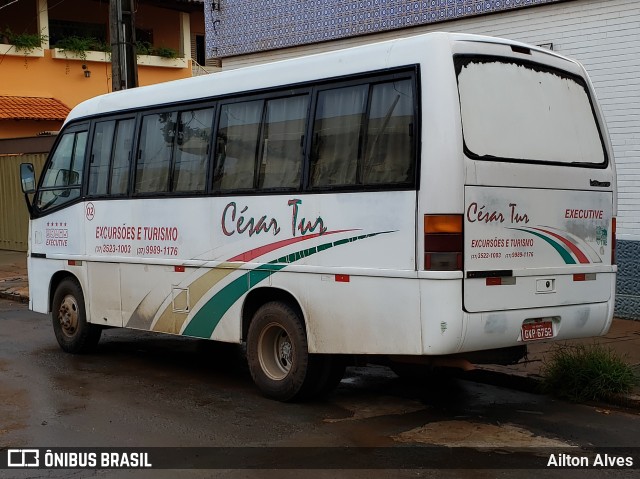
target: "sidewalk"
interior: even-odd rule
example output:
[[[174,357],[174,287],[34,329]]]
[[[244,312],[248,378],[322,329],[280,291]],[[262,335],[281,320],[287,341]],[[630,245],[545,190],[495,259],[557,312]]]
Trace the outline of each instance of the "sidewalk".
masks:
[[[20,252],[0,250],[0,298],[8,299],[27,303],[29,293],[28,289],[27,272],[27,254],[24,252]]]
[[[545,360],[549,360],[555,343],[532,342],[528,347],[527,360],[511,366],[483,365],[468,374],[470,378],[507,387],[535,391],[541,378],[541,369]],[[625,359],[636,371],[640,371],[640,321],[615,319],[607,335],[602,337],[568,341],[567,344],[592,343],[602,344],[614,350],[617,354]],[[0,250],[0,298],[23,302],[28,302],[28,286],[26,262],[27,258],[26,253]],[[618,406],[631,407],[640,410],[640,386],[636,386],[632,393],[622,396],[615,401]]]
[[[486,382],[502,386],[534,392],[539,391],[539,386],[542,379],[541,370],[545,362],[551,359],[554,349],[558,347],[557,343],[533,342],[528,345],[527,358],[516,365],[507,366],[491,365],[479,365],[476,370],[470,372],[470,377],[480,382]],[[634,369],[636,374],[640,374],[640,321],[621,319],[614,318],[612,325],[607,334],[601,337],[570,340],[561,342],[561,345],[598,344],[611,349]],[[640,385],[636,384],[631,393],[622,395],[609,401],[613,405],[640,410]]]

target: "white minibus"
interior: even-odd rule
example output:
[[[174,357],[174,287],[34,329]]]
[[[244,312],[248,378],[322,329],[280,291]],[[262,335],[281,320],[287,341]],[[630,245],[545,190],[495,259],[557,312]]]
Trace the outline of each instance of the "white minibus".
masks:
[[[56,338],[63,350],[76,354],[94,348],[104,327],[123,327],[245,345],[252,378],[266,396],[285,401],[315,397],[337,386],[350,359],[385,360],[401,373],[414,364],[510,363],[520,361],[531,341],[555,341],[606,334],[613,316],[616,272],[615,253],[616,179],[611,145],[595,94],[584,68],[577,62],[545,49],[500,39],[462,34],[432,33],[112,93],[82,102],[70,112],[37,183],[32,165],[22,165],[22,180],[31,216],[28,260],[31,309],[51,315]]]

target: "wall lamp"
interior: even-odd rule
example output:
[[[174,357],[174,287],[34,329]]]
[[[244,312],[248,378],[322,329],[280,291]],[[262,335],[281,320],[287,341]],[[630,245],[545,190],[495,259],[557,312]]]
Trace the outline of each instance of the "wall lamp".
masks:
[[[85,78],[90,78],[91,74],[91,72],[88,68],[86,64],[83,64],[82,66],[82,70],[83,68]]]

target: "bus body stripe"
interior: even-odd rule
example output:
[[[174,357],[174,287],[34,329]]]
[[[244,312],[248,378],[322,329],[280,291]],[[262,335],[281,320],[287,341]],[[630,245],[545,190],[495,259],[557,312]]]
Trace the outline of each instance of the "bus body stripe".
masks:
[[[572,257],[569,251],[562,245],[556,241],[546,236],[541,233],[520,228],[511,228],[516,230],[525,232],[539,237],[545,241],[549,244],[558,252],[565,262],[567,264],[576,264],[576,260]]]
[[[188,336],[203,338],[207,339],[211,337],[215,329],[225,314],[233,305],[238,300],[252,288],[269,277],[272,272],[277,272],[288,265],[280,263],[281,259],[292,257],[289,255],[266,264],[261,265],[236,279],[215,294],[195,314],[193,318],[185,328],[182,334]],[[349,238],[349,242],[338,241],[324,244],[294,253],[295,257],[300,259],[330,248],[362,239],[369,238],[382,234],[391,233],[392,231],[373,233]]]
[[[591,263],[586,256],[577,246],[566,238],[552,231],[547,230],[540,228],[531,228],[544,233],[545,233],[554,237],[558,239],[564,243],[574,254],[576,256],[580,263],[585,264]]]
[[[229,259],[224,263],[202,275],[188,285],[192,304],[197,304],[207,293],[214,286],[243,265],[240,260],[248,261],[278,249],[303,240],[315,238],[321,235],[317,233],[301,237],[293,238],[272,243],[244,252]],[[170,302],[155,321],[141,314],[145,304],[151,300],[153,295],[149,294],[138,307],[126,325],[138,329],[148,329],[159,332],[179,334],[188,316],[182,313],[175,313]],[[341,230],[326,232],[323,235],[352,231],[357,231],[357,229]],[[163,303],[169,299],[168,295],[164,299]]]
[[[256,258],[275,250],[298,242],[315,238],[332,234],[354,231],[357,231],[352,229],[350,230],[338,230],[321,233],[316,233],[300,237],[296,237],[280,241],[266,245],[245,252],[226,260],[229,262],[233,262],[237,261],[248,262]]]

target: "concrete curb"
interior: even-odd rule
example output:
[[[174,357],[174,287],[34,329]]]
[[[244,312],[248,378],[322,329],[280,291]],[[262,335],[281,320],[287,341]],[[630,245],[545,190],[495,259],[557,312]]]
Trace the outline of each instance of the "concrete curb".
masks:
[[[462,374],[461,373],[460,378],[480,383],[492,385],[521,391],[534,394],[547,395],[542,390],[542,377],[537,375],[533,375],[514,373],[508,373],[486,369],[479,368]],[[588,401],[583,404],[604,409],[614,407],[633,410],[640,411],[640,395],[632,393],[615,395],[606,401]]]
[[[480,383],[489,384],[495,386],[513,389],[534,394],[541,394],[541,377],[518,373],[509,373],[482,368],[478,368],[461,374],[460,378]]]
[[[0,291],[0,298],[15,301],[22,303],[28,303],[29,301],[29,297],[12,291],[10,290],[6,290],[8,291]]]

